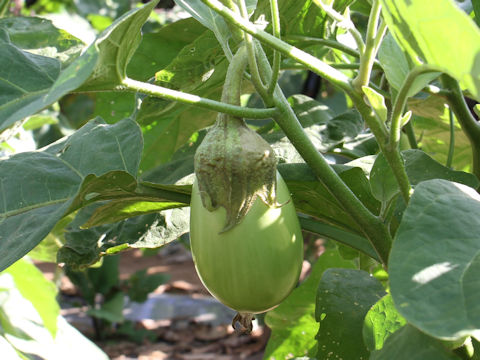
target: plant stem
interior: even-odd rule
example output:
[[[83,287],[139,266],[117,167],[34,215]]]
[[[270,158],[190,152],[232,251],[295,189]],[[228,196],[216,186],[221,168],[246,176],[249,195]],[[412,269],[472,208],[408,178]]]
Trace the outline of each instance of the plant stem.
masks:
[[[391,245],[391,237],[387,228],[380,218],[371,213],[331,167],[322,155],[315,147],[306,134],[278,84],[274,93],[273,101],[279,111],[274,115],[274,119],[282,129],[288,138],[319,179],[352,217],[364,232],[374,248],[382,262],[386,266],[388,262],[388,257]],[[262,72],[266,77],[271,76],[271,69],[267,57],[259,45],[258,57],[258,63]]]
[[[414,130],[412,123],[412,120],[411,120],[405,125],[404,129],[409,141],[410,147],[413,149],[418,149],[418,145]]]
[[[387,30],[387,27],[386,22],[382,21],[380,21],[380,25],[379,25],[377,30],[377,34],[375,38],[374,45],[375,53],[378,53],[378,51],[381,45],[381,43],[384,37]]]
[[[352,84],[356,90],[360,92],[363,86],[367,86],[369,82],[370,77],[374,61],[380,40],[377,39],[377,37],[383,36],[383,31],[377,36],[377,27],[380,16],[381,6],[379,0],[373,0],[372,6],[368,23],[366,38],[366,44],[363,52],[361,52],[360,67],[357,77],[352,82]]]
[[[325,39],[306,36],[294,35],[290,35],[282,39],[290,43],[301,42],[316,44],[323,45],[343,52],[356,58],[360,58],[361,54],[356,50],[338,42],[337,41]],[[374,66],[381,68],[381,65],[377,59],[374,59]]]
[[[4,17],[9,9],[10,5],[11,2],[8,0],[0,0],[0,18]]]
[[[463,131],[469,140],[472,148],[473,160],[473,172],[480,180],[480,126],[471,113],[466,103],[459,85],[457,81],[448,75],[444,74],[441,78],[442,82],[446,88],[451,89],[446,95],[447,101],[455,114],[457,119],[460,124]]]
[[[446,163],[446,167],[451,168],[452,164],[454,151],[455,147],[455,125],[453,112],[451,108],[449,106],[449,115],[450,135],[450,139],[448,155]]]
[[[270,82],[267,89],[267,95],[270,96],[272,95],[275,89],[280,74],[281,60],[281,55],[278,51],[274,50],[273,55],[272,78],[271,76]],[[278,0],[270,0],[271,10],[272,23],[273,27],[273,36],[281,40],[280,21],[280,17],[278,4]]]
[[[240,106],[232,105],[217,101],[200,97],[196,95],[186,93],[170,89],[152,84],[134,80],[126,77],[122,82],[123,86],[118,89],[119,90],[141,92],[152,96],[196,106],[218,112],[222,112],[230,115],[254,119],[262,119],[271,118],[276,112],[276,108],[259,109],[249,108]]]
[[[362,95],[354,91],[349,94],[355,106],[362,116],[374,135],[378,143],[380,148],[391,168],[397,181],[402,195],[406,203],[408,204],[411,190],[411,186],[406,172],[404,163],[399,151],[398,144],[391,144],[388,140],[388,134],[385,129],[375,116],[374,112],[371,109],[364,101]]]
[[[235,41],[239,42],[243,40],[243,32],[237,27],[230,25],[232,24],[227,24]],[[231,10],[234,12],[238,12],[238,7],[234,1],[235,0],[224,0],[225,5]]]
[[[263,98],[267,96],[267,90],[265,86],[262,81],[258,68],[256,61],[255,52],[252,36],[248,33],[244,31],[244,37],[248,55],[248,62],[251,75],[251,80],[255,87],[257,91],[261,96]],[[244,0],[239,0],[240,12],[241,16],[246,20],[248,20],[248,13],[246,5]]]
[[[255,25],[239,16],[224,6],[217,0],[202,0],[203,3],[224,17],[225,20],[235,25],[244,30],[263,42],[286,56],[295,60],[304,65],[310,70],[316,73],[339,88],[345,91],[351,89],[348,77],[341,72],[337,70],[315,57],[295,47],[256,27]]]
[[[386,265],[388,262],[388,256],[391,244],[391,238],[387,229],[379,217],[373,215],[345,184],[338,175],[329,165],[325,159],[312,143],[304,131],[295,114],[291,108],[281,89],[277,87],[274,98],[274,102],[279,111],[274,118],[305,161],[308,163],[318,178],[327,188],[334,197],[339,201],[342,206],[352,217],[362,229],[376,251],[382,262]]]
[[[360,33],[356,28],[352,21],[350,19],[346,18],[342,15],[336,11],[331,6],[324,4],[322,0],[313,0],[315,4],[321,8],[328,16],[339,23],[338,26],[347,30],[351,34],[354,39],[356,43],[360,53],[363,54],[365,47],[362,37]]]
[[[405,106],[409,96],[409,92],[416,78],[420,75],[425,73],[437,71],[427,66],[423,66],[419,67],[416,67],[409,72],[403,83],[395,100],[393,107],[391,118],[390,143],[394,144],[398,143],[400,139],[401,125],[401,119],[403,112]]]

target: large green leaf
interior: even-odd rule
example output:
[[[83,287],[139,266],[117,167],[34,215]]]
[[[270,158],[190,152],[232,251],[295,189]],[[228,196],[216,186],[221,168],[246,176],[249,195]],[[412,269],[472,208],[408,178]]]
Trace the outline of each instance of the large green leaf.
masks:
[[[70,34],[53,26],[52,22],[44,18],[30,17],[11,17],[0,19],[0,27],[6,31],[12,44],[23,50],[26,50],[31,53],[57,59],[65,66],[72,62],[79,54],[81,50],[85,45],[82,41]]]
[[[191,43],[199,36],[205,32],[205,28],[193,18],[181,19],[161,28],[158,32],[144,34],[141,42],[127,67],[127,75],[136,80],[146,81],[151,78],[158,71],[165,68],[178,54],[184,47]]]
[[[403,360],[407,359],[414,360],[459,360],[460,358],[448,351],[439,340],[432,338],[410,325],[406,325],[388,338],[384,346],[381,350],[375,351],[370,355],[370,360]]]
[[[414,66],[408,61],[407,57],[401,48],[397,43],[391,33],[388,33],[383,40],[378,55],[379,60],[385,72],[386,77],[389,83],[393,88],[392,90],[399,91],[410,71]],[[432,73],[426,73],[418,76],[414,81],[409,90],[408,95],[412,96],[416,94],[430,82],[434,79],[439,76],[439,73],[436,72]]]
[[[112,90],[121,80],[125,75],[127,65],[140,40],[140,30],[151,10],[158,0],[154,0],[141,8],[133,10],[115,21],[112,25],[99,36],[97,40],[67,67],[60,72],[60,62],[55,59],[38,55],[34,55],[19,49],[10,42],[8,34],[4,29],[0,27],[0,130],[7,128],[15,122],[35,113],[45,107],[50,105],[69,92],[78,88],[83,84],[82,90]]]
[[[189,207],[163,210],[159,212],[151,213],[141,216],[132,217],[124,221],[108,225],[103,225],[85,229],[78,228],[81,224],[87,220],[91,214],[91,209],[82,210],[71,227],[67,229],[65,246],[59,250],[57,260],[67,264],[73,268],[80,269],[90,266],[99,260],[102,256],[119,252],[131,248],[157,248],[177,239],[189,231]]]
[[[25,260],[18,261],[5,271],[12,276],[16,287],[20,292],[24,298],[30,301],[40,316],[46,329],[50,332],[54,339],[57,331],[57,319],[60,313],[60,308],[56,300],[57,291],[55,285],[51,282],[45,279],[44,274],[31,263]]]
[[[308,278],[298,287],[275,309],[267,313],[265,318],[266,324],[271,328],[272,333],[264,353],[264,358],[269,359],[282,359],[294,356],[315,356],[317,349],[317,342],[315,339],[319,326],[315,319],[315,298],[318,284],[323,273],[327,269],[333,267],[354,268],[354,263],[343,259],[340,255],[337,250],[328,250],[320,256],[314,265]]]
[[[141,170],[149,170],[169,160],[176,151],[189,140],[193,133],[212,124],[215,120],[217,113],[212,111],[170,102],[162,99],[147,97],[143,101],[136,118],[141,125],[144,133],[145,147],[141,166]],[[219,101],[228,64],[212,32],[207,30],[183,48],[167,67],[156,73],[157,79],[162,86],[186,91]]]
[[[289,97],[288,100],[299,120],[307,135],[318,150],[323,153],[331,153],[337,156],[343,156],[349,159],[368,155],[377,152],[377,146],[375,140],[372,135],[365,131],[364,122],[359,113],[355,110],[349,110],[334,116],[334,112],[326,105],[307,96],[297,94]],[[282,131],[276,131],[266,135],[265,138],[272,146],[280,162],[304,162],[295,148]],[[373,147],[369,142],[373,139]]]
[[[142,171],[147,171],[166,162],[171,159],[176,150],[186,144],[192,135],[197,131],[214,123],[217,113],[208,110],[196,108],[192,106],[175,106],[172,113],[156,116],[157,111],[162,112],[161,101],[152,99],[153,107],[146,111],[148,105],[144,104],[146,100],[142,104],[142,108],[137,119],[139,122],[148,121],[144,116],[153,120],[153,122],[142,127],[144,134],[145,146],[141,166]],[[215,97],[219,97],[222,89],[218,87],[215,92]]]
[[[109,358],[98,347],[65,321],[63,317],[57,316],[53,319],[54,313],[59,311],[55,299],[55,286],[51,283],[44,287],[47,283],[43,275],[40,271],[25,268],[21,261],[5,272],[0,275],[0,324],[0,348],[2,359],[54,359],[58,358],[67,359],[92,359],[105,360]],[[56,331],[55,337],[52,337],[48,329],[41,323],[44,316],[49,316],[51,323],[55,319]],[[17,353],[10,355],[10,351],[5,351],[5,343],[9,343]],[[15,270],[15,276],[11,276],[11,270]],[[36,307],[42,304],[41,311]],[[34,266],[28,263],[29,267]]]
[[[161,85],[180,90],[190,92],[196,89],[204,83],[213,75],[216,70],[214,69],[220,61],[224,60],[224,55],[211,31],[205,31],[192,42],[185,46],[168,66],[155,74],[156,82]]]
[[[379,301],[385,294],[384,288],[378,280],[365,271],[358,270],[330,268],[324,272],[318,288],[316,304],[316,318],[320,325],[320,329],[317,335],[318,345],[317,358],[324,359],[330,358],[355,359],[366,359],[369,353],[363,341],[362,332],[364,319],[370,307]]]
[[[95,92],[68,94],[59,101],[61,108],[62,121],[68,121],[69,127],[76,129],[84,125],[89,120],[98,116],[105,120],[108,123],[114,123],[130,116],[136,110],[137,100],[134,93],[127,92],[104,91],[100,92]]]
[[[408,102],[408,108],[413,112],[412,123],[418,138],[419,147],[442,164],[446,163],[448,155],[448,150],[450,143],[450,127],[449,112],[442,98],[432,96],[425,99],[410,99]],[[453,156],[452,167],[458,170],[469,171],[472,161],[472,152],[470,143],[465,133],[463,132],[457,120],[455,119],[454,153]]]
[[[321,182],[317,179],[307,164],[280,164],[278,168],[292,193],[293,200],[298,211],[310,215],[319,219],[324,222],[357,234],[363,236],[362,230]],[[369,183],[364,173],[360,168],[343,165],[334,165],[333,167],[340,177],[371,211],[378,214],[380,207],[380,203],[372,196]]]
[[[448,340],[455,340],[468,335],[480,336],[480,309],[478,299],[480,295],[480,284],[478,276],[480,269],[480,222],[478,215],[480,208],[480,197],[474,189],[457,183],[437,179],[422,182],[417,186],[404,215],[392,247],[389,265],[391,292],[398,310],[408,321],[421,330],[433,336]]]
[[[344,230],[332,225],[323,222],[317,219],[310,218],[303,215],[299,215],[300,225],[304,231],[314,234],[324,239],[328,239],[333,240],[350,247],[356,250],[360,251],[374,259],[380,261],[377,253],[367,238],[349,231]],[[358,255],[357,251],[356,255]]]
[[[366,346],[369,351],[377,350],[382,348],[386,339],[397,330],[406,324],[406,320],[399,314],[394,305],[391,295],[387,294],[369,310],[365,318],[363,328],[363,338]]]
[[[279,0],[278,5],[282,23],[281,26],[282,36],[297,35],[306,36],[323,37],[325,31],[328,18],[321,8],[316,5],[313,0],[302,1],[290,0]],[[269,25],[266,30],[271,30],[271,13],[269,0],[259,0],[254,14],[253,19],[261,24],[267,21]],[[339,0],[333,2],[333,6],[336,11],[343,12],[353,0]]]
[[[95,48],[99,54],[97,63],[92,73],[85,83],[81,86],[80,90],[85,91],[111,90],[118,86],[126,76],[127,66],[129,62],[141,41],[141,28],[148,18],[152,10],[159,0],[153,0],[140,8],[132,10],[118,18],[114,23],[103,32],[91,46]]]
[[[469,16],[456,6],[452,0],[437,0],[434,7],[430,2],[419,0],[381,0],[384,18],[390,30],[397,41],[417,64],[424,63],[432,66],[440,71],[445,72],[458,80],[464,88],[468,89],[476,99],[480,101],[480,30]]]
[[[114,125],[107,125],[100,119],[95,119],[69,137],[46,148],[42,151],[21,153],[0,162],[0,251],[6,255],[0,258],[0,269],[4,269],[23,256],[45,238],[55,225],[65,214],[94,200],[102,199],[102,195],[111,196],[130,194],[136,185],[134,176],[137,172],[142,148],[141,133],[136,123],[130,120],[125,120]]]
[[[232,32],[222,16],[213,11],[200,0],[175,0],[176,3],[203,25],[208,28],[214,33],[224,52],[227,56],[231,54],[230,46],[230,42],[232,38]],[[247,9],[250,10],[255,7],[257,0],[246,0]]]

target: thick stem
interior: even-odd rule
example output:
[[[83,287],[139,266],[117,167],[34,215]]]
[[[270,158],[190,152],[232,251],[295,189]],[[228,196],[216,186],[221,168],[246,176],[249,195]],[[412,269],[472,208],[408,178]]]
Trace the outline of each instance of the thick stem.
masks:
[[[273,99],[275,105],[279,111],[274,118],[302,157],[312,169],[318,178],[351,216],[364,232],[377,253],[383,264],[387,265],[388,261],[388,257],[391,245],[391,237],[387,228],[380,218],[371,213],[330,166],[323,156],[315,147],[306,134],[284,95],[280,87],[277,84]],[[261,47],[257,47],[259,56],[258,63],[262,72],[266,77],[271,76],[271,69],[265,54],[261,51]]]
[[[255,25],[239,16],[224,6],[217,0],[202,0],[203,3],[224,17],[225,20],[236,25],[271,47],[288,57],[293,59],[304,65],[310,70],[321,76],[339,88],[346,91],[351,89],[348,77],[341,72],[337,70],[315,57],[295,47],[290,45],[270,34],[256,27]]]
[[[480,126],[471,113],[466,103],[459,85],[457,81],[448,75],[442,75],[441,79],[445,87],[451,90],[446,95],[447,100],[463,130],[470,142],[473,155],[473,173],[480,179]]]
[[[365,50],[361,52],[360,67],[357,77],[353,80],[352,84],[357,91],[361,92],[362,87],[368,85],[377,49],[376,46],[378,46],[377,39],[377,29],[381,8],[380,1],[374,0],[372,6],[368,23]],[[383,34],[379,35],[383,37]]]
[[[350,96],[355,106],[360,113],[374,135],[378,143],[380,148],[391,168],[398,183],[402,195],[406,203],[408,204],[411,190],[411,186],[406,172],[404,163],[399,151],[399,146],[394,144],[389,143],[388,139],[389,135],[376,117],[372,110],[364,101],[363,97],[355,92],[350,92]]]
[[[222,102],[227,104],[239,106],[240,105],[241,87],[242,80],[244,71],[246,67],[247,61],[247,52],[245,46],[240,46],[230,63],[225,80],[221,98]]]
[[[221,112],[235,116],[256,119],[264,119],[271,118],[276,111],[274,108],[266,109],[257,109],[238,106],[200,97],[196,95],[186,93],[170,89],[152,84],[134,80],[126,77],[122,82],[122,86],[117,90],[129,91],[133,91],[147,94],[152,96],[196,106],[217,112]]]
[[[345,184],[334,170],[329,165],[325,159],[318,151],[307,136],[285,97],[278,86],[274,98],[274,102],[280,112],[274,116],[274,118],[305,161],[307,162],[319,179],[352,217],[362,229],[376,251],[378,256],[385,265],[388,263],[388,256],[391,244],[391,238],[387,229],[379,217],[372,214]]]

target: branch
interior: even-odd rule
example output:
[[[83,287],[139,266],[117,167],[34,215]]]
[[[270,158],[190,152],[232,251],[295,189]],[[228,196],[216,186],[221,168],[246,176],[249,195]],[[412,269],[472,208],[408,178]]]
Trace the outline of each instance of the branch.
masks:
[[[351,34],[354,39],[360,52],[362,55],[365,49],[365,45],[363,41],[362,36],[355,26],[351,20],[345,17],[336,11],[329,5],[324,4],[322,0],[313,0],[315,4],[321,8],[327,15],[338,23],[338,27],[342,28],[346,30]]]
[[[256,27],[255,25],[239,16],[224,6],[217,0],[202,0],[202,2],[216,12],[223,16],[225,20],[237,26],[247,32],[274,49],[304,65],[310,70],[316,73],[346,92],[352,89],[347,76],[315,57],[295,47]]]
[[[360,92],[363,86],[367,86],[370,78],[371,72],[380,41],[377,37],[383,37],[383,31],[386,29],[378,29],[382,31],[378,36],[377,29],[378,23],[380,16],[381,6],[379,0],[373,0],[372,6],[368,23],[365,48],[363,52],[361,52],[360,67],[357,77],[351,82],[355,89]]]
[[[274,103],[279,111],[275,114],[274,119],[286,134],[288,138],[319,179],[339,202],[364,232],[374,248],[382,262],[387,265],[392,240],[388,229],[380,218],[371,213],[330,166],[323,156],[315,147],[305,132],[278,84],[273,96]],[[258,56],[259,56],[258,63],[262,72],[268,76],[271,76],[271,69],[268,60],[263,52],[259,51]],[[261,51],[261,46],[257,48]]]
[[[480,125],[472,115],[465,101],[461,88],[456,80],[448,75],[444,74],[441,78],[443,85],[451,91],[446,93],[446,98],[450,106],[455,114],[457,119],[460,124],[463,131],[469,140],[472,148],[473,158],[473,173],[480,179]]]
[[[271,96],[275,89],[280,74],[281,60],[281,56],[278,52],[274,50],[273,55],[273,63],[272,76],[267,90],[267,94]],[[273,36],[281,40],[280,21],[280,17],[278,4],[278,0],[270,0],[272,21],[273,27]]]
[[[186,93],[170,89],[152,84],[134,80],[126,77],[122,82],[122,86],[117,89],[120,90],[128,90],[147,94],[156,97],[196,106],[210,110],[225,113],[230,115],[254,119],[262,119],[271,118],[278,111],[274,108],[262,109],[249,108],[245,107],[232,105],[217,101],[200,97],[196,95]]]

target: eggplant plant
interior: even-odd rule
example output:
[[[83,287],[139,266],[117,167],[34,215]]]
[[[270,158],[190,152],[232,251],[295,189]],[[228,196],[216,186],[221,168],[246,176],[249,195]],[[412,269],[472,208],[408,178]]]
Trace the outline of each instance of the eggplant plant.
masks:
[[[199,278],[216,298],[240,313],[235,319],[248,329],[254,313],[266,312],[265,321],[272,331],[264,359],[297,358],[326,359],[474,359],[480,357],[480,284],[477,279],[480,268],[480,196],[480,125],[478,121],[480,94],[480,7],[476,1],[368,0],[176,0],[175,10],[189,15],[161,21],[156,0],[140,6],[120,5],[95,16],[79,4],[37,3],[36,12],[60,10],[81,12],[97,29],[90,34],[72,34],[48,20],[26,13],[18,17],[7,1],[0,1],[0,148],[4,155],[0,161],[0,270],[7,270],[24,257],[48,253],[50,259],[83,270],[107,256],[132,248],[157,248],[188,233]],[[307,279],[297,283],[310,235],[324,240],[325,251],[319,256],[305,256],[312,266]],[[21,152],[14,151],[14,139],[30,133],[36,148]]]

